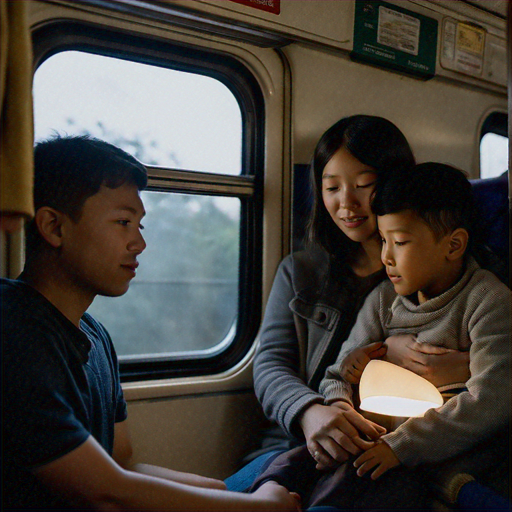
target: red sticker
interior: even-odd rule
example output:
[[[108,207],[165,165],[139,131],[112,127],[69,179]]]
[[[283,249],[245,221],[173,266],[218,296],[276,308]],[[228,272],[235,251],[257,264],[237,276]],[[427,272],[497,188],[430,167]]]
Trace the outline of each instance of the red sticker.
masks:
[[[231,1],[251,7],[269,12],[276,14],[280,14],[280,0],[229,0]]]

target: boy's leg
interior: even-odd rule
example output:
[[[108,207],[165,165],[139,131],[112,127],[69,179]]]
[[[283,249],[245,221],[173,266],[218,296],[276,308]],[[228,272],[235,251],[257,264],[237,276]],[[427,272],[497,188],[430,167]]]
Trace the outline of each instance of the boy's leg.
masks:
[[[424,466],[424,470],[436,493],[440,494],[446,501],[451,502],[456,499],[456,492],[451,487],[457,476],[462,473],[470,475],[479,483],[488,487],[500,495],[510,499],[510,466],[511,448],[510,431],[508,427],[480,443],[470,450],[439,464]]]

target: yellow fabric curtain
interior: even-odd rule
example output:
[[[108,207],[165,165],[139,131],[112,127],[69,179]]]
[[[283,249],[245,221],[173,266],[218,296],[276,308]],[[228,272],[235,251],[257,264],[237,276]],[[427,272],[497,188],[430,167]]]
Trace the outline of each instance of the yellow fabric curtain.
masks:
[[[31,38],[28,26],[28,2],[16,0],[0,0],[1,18],[1,110],[0,155],[0,215],[31,217],[34,213],[32,192],[33,182],[33,145],[34,139],[33,128],[32,79],[32,53]]]

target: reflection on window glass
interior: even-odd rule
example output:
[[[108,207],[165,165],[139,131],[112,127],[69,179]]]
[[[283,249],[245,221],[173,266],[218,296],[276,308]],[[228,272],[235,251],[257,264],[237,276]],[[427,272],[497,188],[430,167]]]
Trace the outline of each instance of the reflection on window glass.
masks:
[[[74,51],[65,51],[52,56],[39,67],[34,78],[34,107],[36,140],[50,136],[54,132],[73,134],[89,133],[97,137],[120,146],[146,164],[232,175],[241,174],[242,123],[240,107],[231,91],[219,81],[209,77],[103,56]]]
[[[88,311],[106,326],[113,338],[119,358],[141,355],[148,357],[180,352],[208,350],[224,342],[235,327],[238,304],[238,281],[240,202],[237,198],[221,198],[145,191],[141,194],[147,213],[143,221],[145,227],[143,234],[148,247],[138,258],[140,265],[127,293],[120,298],[97,297]]]
[[[480,164],[481,178],[487,178],[496,177],[508,170],[508,138],[491,132],[488,132],[482,137],[480,145]]]

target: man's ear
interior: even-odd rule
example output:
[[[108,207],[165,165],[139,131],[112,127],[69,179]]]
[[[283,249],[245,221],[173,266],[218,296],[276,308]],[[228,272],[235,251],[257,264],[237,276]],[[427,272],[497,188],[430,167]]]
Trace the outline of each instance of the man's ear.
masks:
[[[40,207],[35,214],[35,221],[40,234],[50,246],[57,248],[61,246],[62,242],[62,230],[61,230],[64,214],[50,207]]]
[[[452,261],[457,259],[462,258],[466,250],[468,243],[469,236],[467,231],[463,228],[458,228],[453,231],[449,237],[448,246],[448,251],[447,258]]]

